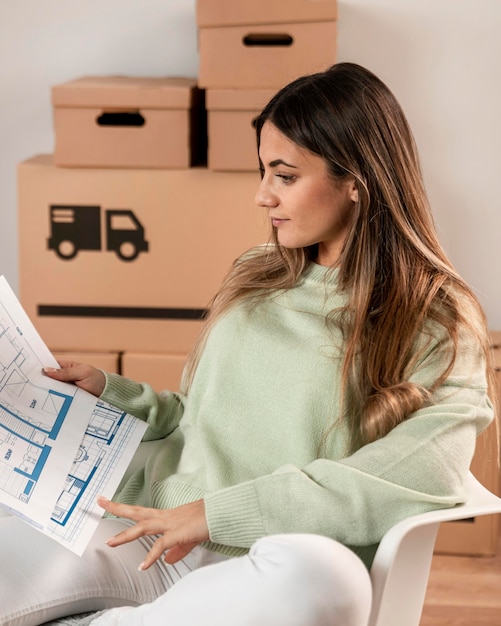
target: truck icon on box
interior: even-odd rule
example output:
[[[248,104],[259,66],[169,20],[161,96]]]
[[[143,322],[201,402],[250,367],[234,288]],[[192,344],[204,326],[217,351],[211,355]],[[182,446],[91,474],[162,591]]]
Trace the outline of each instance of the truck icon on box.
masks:
[[[49,205],[51,234],[48,240],[48,248],[53,250],[61,259],[70,260],[74,258],[80,250],[103,250],[103,244],[101,220],[102,211],[100,205]],[[148,252],[148,243],[145,238],[144,228],[131,209],[106,209],[104,213],[105,219],[105,250],[114,251],[122,261],[133,261],[141,252]]]

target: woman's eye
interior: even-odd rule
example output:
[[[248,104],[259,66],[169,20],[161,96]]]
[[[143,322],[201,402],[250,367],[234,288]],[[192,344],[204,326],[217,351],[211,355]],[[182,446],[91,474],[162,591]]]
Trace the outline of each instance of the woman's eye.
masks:
[[[285,184],[289,184],[293,182],[295,178],[295,176],[294,175],[276,174],[276,176],[282,180]]]

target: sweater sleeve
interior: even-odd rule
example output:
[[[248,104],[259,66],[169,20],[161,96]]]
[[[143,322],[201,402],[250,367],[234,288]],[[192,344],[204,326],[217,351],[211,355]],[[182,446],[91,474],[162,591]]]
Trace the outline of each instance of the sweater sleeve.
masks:
[[[106,379],[106,384],[100,398],[148,423],[148,428],[143,438],[145,441],[163,438],[172,432],[178,425],[184,411],[184,405],[185,399],[183,395],[168,391],[162,391],[158,393],[148,384],[136,382],[116,374],[104,372]]]
[[[476,437],[493,420],[493,409],[486,390],[485,363],[475,347],[466,344],[460,348],[453,370],[445,382],[434,394],[433,402],[415,413],[384,437],[361,448],[353,454],[340,460],[316,459],[302,468],[284,465],[271,474],[206,495],[205,504],[211,540],[221,544],[248,547],[259,537],[282,532],[308,532],[327,535],[349,546],[366,546],[378,543],[389,528],[403,518],[432,509],[450,507],[464,500],[463,483],[474,452]],[[436,359],[443,361],[444,349],[438,342],[412,376],[412,380],[429,388],[437,373]]]

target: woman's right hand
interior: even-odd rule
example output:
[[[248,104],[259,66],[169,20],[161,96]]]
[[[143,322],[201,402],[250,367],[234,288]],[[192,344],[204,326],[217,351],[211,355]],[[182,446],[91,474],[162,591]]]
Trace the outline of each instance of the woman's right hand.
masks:
[[[100,370],[90,365],[80,363],[72,361],[59,361],[60,369],[49,367],[43,368],[43,373],[47,376],[53,379],[65,382],[70,382],[98,397],[103,393],[106,381],[104,373]]]

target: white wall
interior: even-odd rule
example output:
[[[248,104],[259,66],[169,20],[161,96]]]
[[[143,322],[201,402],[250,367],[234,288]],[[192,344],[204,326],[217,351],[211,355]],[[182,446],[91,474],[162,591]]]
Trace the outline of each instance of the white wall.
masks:
[[[376,72],[394,91],[408,115],[420,150],[426,182],[442,241],[457,269],[478,292],[492,328],[501,329],[500,255],[501,225],[497,184],[501,176],[501,0],[339,0],[339,34],[338,59],[359,62]],[[85,74],[176,75],[197,76],[198,65],[194,0],[87,0],[73,3],[66,0],[2,0],[0,27],[0,269],[16,291],[18,286],[16,204],[16,164],[32,155],[53,150],[53,136],[50,86]]]
[[[339,60],[352,60],[368,66],[387,82],[401,102],[412,126],[419,148],[428,191],[443,245],[458,270],[476,291],[485,309],[492,329],[501,329],[501,203],[497,186],[501,176],[501,38],[499,30],[501,23],[501,2],[497,0],[341,0],[339,22],[340,29]]]

